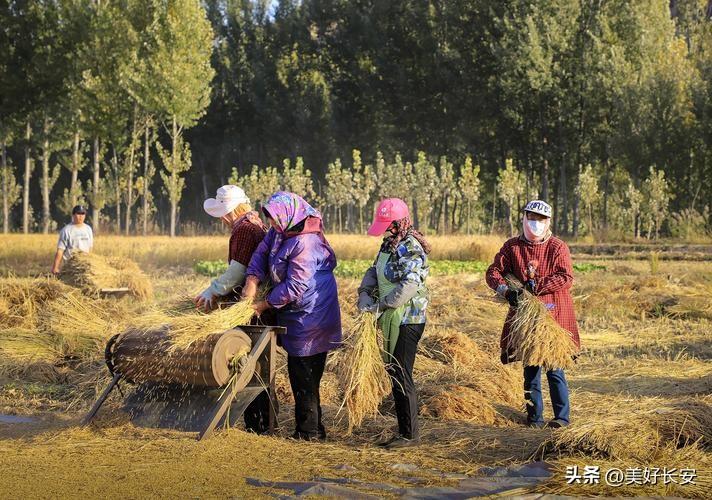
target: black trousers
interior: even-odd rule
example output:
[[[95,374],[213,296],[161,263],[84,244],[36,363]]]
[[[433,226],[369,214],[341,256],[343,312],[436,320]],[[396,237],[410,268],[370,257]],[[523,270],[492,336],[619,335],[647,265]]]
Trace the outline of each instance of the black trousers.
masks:
[[[315,438],[326,439],[326,432],[322,422],[322,412],[320,404],[320,383],[324,370],[327,356],[326,352],[314,355],[302,357],[288,355],[288,370],[290,382],[295,401],[295,431],[294,438],[311,440]]]
[[[386,369],[391,379],[392,385],[392,390],[398,422],[399,434],[408,439],[415,439],[419,437],[418,409],[417,395],[413,379],[413,369],[418,343],[424,331],[425,323],[417,324],[400,325],[399,336],[394,350],[392,362],[387,365]]]

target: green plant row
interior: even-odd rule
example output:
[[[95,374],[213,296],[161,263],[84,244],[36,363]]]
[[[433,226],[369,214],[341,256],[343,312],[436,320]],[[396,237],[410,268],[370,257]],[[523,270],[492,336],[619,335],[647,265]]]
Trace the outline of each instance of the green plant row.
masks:
[[[485,272],[489,264],[481,261],[464,261],[442,260],[435,260],[429,262],[431,275],[477,274]],[[358,278],[361,277],[372,263],[370,260],[358,259],[351,259],[347,260],[340,260],[334,274],[338,277]],[[214,276],[223,273],[227,268],[227,264],[223,261],[199,261],[194,268],[196,273],[207,276]],[[605,270],[605,266],[588,263],[578,263],[573,265],[576,272],[583,273],[598,270]]]

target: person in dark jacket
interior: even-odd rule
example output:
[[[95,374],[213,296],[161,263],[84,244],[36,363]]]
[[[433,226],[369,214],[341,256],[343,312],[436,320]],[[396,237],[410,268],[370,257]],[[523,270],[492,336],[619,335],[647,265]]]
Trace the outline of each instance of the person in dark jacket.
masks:
[[[510,309],[504,325],[500,341],[502,363],[512,362],[512,353],[507,351],[510,323],[516,310],[519,291],[508,286],[505,279],[506,274],[512,274],[543,302],[559,325],[571,333],[572,340],[580,349],[580,343],[572,297],[570,291],[573,281],[573,266],[568,246],[561,239],[554,237],[550,229],[552,207],[540,200],[533,200],[526,205],[522,222],[522,235],[507,240],[486,272],[486,280],[489,286],[510,303]],[[564,371],[558,369],[546,371],[555,418],[545,425],[552,427],[561,427],[569,425],[570,415],[569,394]],[[544,427],[541,382],[541,366],[524,366],[524,385],[528,426]]]
[[[413,379],[413,369],[418,343],[425,329],[428,294],[425,283],[428,273],[427,255],[431,249],[423,236],[412,226],[407,205],[401,199],[391,198],[382,201],[378,206],[374,220],[367,234],[374,236],[385,236],[375,262],[367,271],[358,290],[358,310],[375,312],[378,316],[378,325],[384,336],[384,353],[387,371],[391,379],[398,424],[398,433],[380,445],[389,448],[401,448],[419,444],[419,433],[417,395]]]
[[[336,255],[324,236],[321,214],[298,195],[286,192],[278,192],[273,195],[262,210],[272,226],[254,254],[247,269],[247,283],[242,295],[255,298],[258,283],[269,282],[272,287],[265,300],[255,303],[256,312],[274,311],[278,325],[287,328],[286,334],[281,336],[281,343],[288,354],[288,371],[295,402],[295,439],[326,439],[326,431],[322,422],[319,387],[325,366],[328,351],[340,347],[342,333],[336,281],[333,272],[336,266]]]

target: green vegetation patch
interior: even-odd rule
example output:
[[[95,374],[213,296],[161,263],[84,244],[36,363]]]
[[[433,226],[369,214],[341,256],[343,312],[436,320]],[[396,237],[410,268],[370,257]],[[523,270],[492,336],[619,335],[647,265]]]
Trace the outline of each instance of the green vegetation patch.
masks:
[[[431,275],[477,274],[485,272],[489,264],[482,261],[433,260],[429,262]],[[357,278],[362,277],[368,268],[372,263],[372,261],[363,259],[350,259],[346,260],[339,260],[338,265],[335,271],[335,275],[339,277]],[[223,261],[199,261],[194,267],[195,272],[201,275],[208,276],[216,276],[226,271],[228,265]],[[606,266],[588,263],[576,263],[573,267],[576,272],[583,273],[598,270],[605,270]]]

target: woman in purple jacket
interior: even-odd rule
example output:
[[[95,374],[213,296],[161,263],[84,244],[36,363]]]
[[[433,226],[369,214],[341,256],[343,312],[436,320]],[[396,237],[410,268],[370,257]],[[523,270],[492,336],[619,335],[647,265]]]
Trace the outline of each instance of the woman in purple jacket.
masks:
[[[272,226],[254,253],[247,270],[247,278],[243,293],[245,298],[254,298],[260,281],[271,283],[272,288],[265,300],[254,304],[258,315],[271,308],[275,311],[278,325],[286,327],[287,331],[281,338],[281,343],[288,354],[288,371],[295,402],[296,429],[293,437],[297,439],[325,439],[326,433],[322,421],[319,388],[328,352],[341,344],[341,324],[337,288],[333,272],[336,265],[336,256],[323,234],[321,214],[298,195],[286,192],[276,192],[262,209]]]

